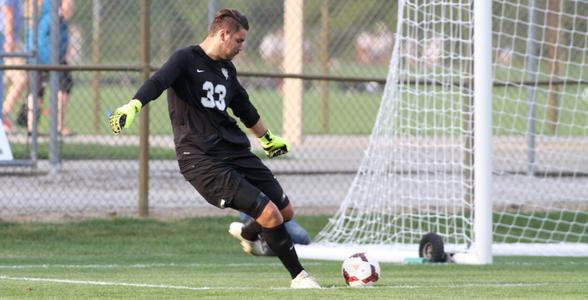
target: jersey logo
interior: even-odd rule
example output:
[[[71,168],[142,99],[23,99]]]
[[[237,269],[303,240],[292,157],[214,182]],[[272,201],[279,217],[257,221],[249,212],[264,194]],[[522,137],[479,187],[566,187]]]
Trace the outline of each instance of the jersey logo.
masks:
[[[197,67],[196,71],[197,73],[201,73],[205,71],[201,69],[199,69]]]
[[[221,68],[221,71],[223,75],[224,75],[227,80],[228,78],[228,70],[225,68]]]

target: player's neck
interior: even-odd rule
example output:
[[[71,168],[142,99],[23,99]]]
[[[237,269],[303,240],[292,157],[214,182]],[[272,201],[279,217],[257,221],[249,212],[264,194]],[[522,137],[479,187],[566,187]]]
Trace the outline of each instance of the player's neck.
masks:
[[[199,45],[203,50],[206,54],[208,56],[213,60],[218,60],[220,59],[219,54],[219,48],[220,50],[219,44],[216,40],[216,39],[210,37],[206,37]]]

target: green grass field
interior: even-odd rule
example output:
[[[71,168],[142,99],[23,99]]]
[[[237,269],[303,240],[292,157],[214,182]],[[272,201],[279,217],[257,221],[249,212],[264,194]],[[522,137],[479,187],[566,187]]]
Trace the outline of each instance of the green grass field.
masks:
[[[61,158],[69,160],[106,159],[110,160],[133,159],[138,159],[140,150],[138,146],[116,146],[97,144],[63,143],[61,149]],[[176,154],[174,149],[155,147],[150,147],[150,159],[158,159],[176,160]],[[14,158],[17,159],[26,159],[30,158],[30,154],[31,148],[30,144],[13,143],[11,146]],[[40,143],[38,146],[38,159],[49,159],[49,145],[46,143]]]
[[[443,264],[433,265],[412,265],[382,264],[382,277],[375,288],[361,289],[346,288],[340,273],[340,262],[304,260],[303,263],[325,288],[311,291],[289,289],[289,277],[276,258],[248,256],[241,251],[238,242],[226,233],[228,225],[236,217],[209,217],[173,221],[125,219],[99,220],[59,223],[22,223],[0,222],[0,299],[291,299],[473,299],[503,299],[507,298],[550,299],[585,299],[588,294],[588,257],[496,257],[494,265],[478,266]],[[327,220],[326,216],[300,216],[299,221],[313,236]]]

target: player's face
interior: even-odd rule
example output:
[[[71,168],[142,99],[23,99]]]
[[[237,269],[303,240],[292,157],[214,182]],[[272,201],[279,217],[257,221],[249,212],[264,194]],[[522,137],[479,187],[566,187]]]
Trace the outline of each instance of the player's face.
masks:
[[[238,31],[233,33],[229,33],[225,34],[224,49],[223,53],[221,58],[225,60],[232,60],[239,52],[243,50],[245,44],[245,40],[247,35],[247,30],[242,28]]]

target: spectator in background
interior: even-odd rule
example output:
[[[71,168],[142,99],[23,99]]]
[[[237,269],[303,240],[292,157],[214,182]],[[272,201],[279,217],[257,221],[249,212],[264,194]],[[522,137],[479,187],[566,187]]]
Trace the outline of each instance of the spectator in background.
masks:
[[[497,54],[497,59],[496,59],[501,65],[506,66],[511,66],[513,58],[514,52],[510,47],[506,47],[504,48],[500,48],[496,50]]]
[[[357,37],[355,43],[356,54],[358,61],[362,64],[376,64],[385,65],[389,64],[390,57],[392,53],[394,41],[392,33],[388,29],[386,25],[382,22],[376,22],[374,32],[361,32]]]
[[[391,55],[393,50],[394,40],[394,35],[388,29],[385,23],[381,22],[375,22],[373,31],[363,31],[358,34],[354,42],[356,58],[357,62],[361,65],[386,66],[389,64]],[[376,82],[340,82],[336,84],[347,93],[359,92],[376,93],[381,90],[381,86]]]
[[[52,0],[42,0],[41,8],[41,12],[38,23],[38,58],[40,64],[51,64],[51,14]],[[58,109],[58,118],[57,122],[59,133],[63,136],[73,135],[71,131],[65,127],[65,112],[73,84],[73,80],[69,71],[59,72]],[[59,10],[59,60],[60,64],[67,65],[66,56],[68,50],[69,38],[69,21],[73,15],[73,0],[62,0]],[[43,72],[40,76],[40,81],[38,95],[42,99],[48,78],[48,72]],[[27,124],[29,131],[32,129],[32,109],[28,109]],[[32,33],[29,33],[29,40],[27,45],[29,50],[33,49]],[[32,107],[32,97],[29,97],[29,108]]]
[[[19,32],[22,21],[22,0],[0,0],[0,52],[3,54],[18,51],[19,50]],[[0,119],[2,119],[2,124],[5,130],[5,131],[11,132],[11,125],[8,116],[4,116],[4,83],[4,72],[0,69],[0,109]],[[18,75],[20,75],[19,71],[9,71],[5,73],[11,80],[13,85],[17,83]],[[15,62],[8,59],[4,60],[2,56],[0,59],[0,63],[12,64]]]
[[[280,70],[282,70],[285,53],[285,48],[284,33],[282,29],[279,29],[275,31],[267,33],[263,38],[259,46],[259,54],[267,66],[274,68],[276,67]],[[310,41],[306,38],[303,42],[303,62],[308,64],[311,60],[312,54],[312,49]],[[271,87],[273,88],[282,86],[283,79],[272,80]],[[307,86],[308,82],[305,82],[305,88],[309,88]]]
[[[281,67],[284,57],[285,42],[284,41],[284,33],[281,29],[269,33],[264,36],[259,46],[259,52],[262,58],[266,64],[271,65],[277,65]],[[303,59],[305,63],[310,62],[312,48],[310,43],[306,38],[303,43]]]
[[[282,62],[284,55],[284,49],[283,32],[280,30],[273,32],[271,32],[264,36],[259,46],[259,52],[264,62],[269,65],[276,65],[280,66]]]
[[[419,48],[417,39],[411,36],[407,36],[405,37],[400,37],[400,55],[404,58],[404,62],[408,65],[406,66],[413,68],[417,66],[419,58]]]
[[[431,68],[439,64],[441,61],[443,53],[443,36],[438,33],[433,33],[430,37],[424,40],[423,51],[423,59],[425,60],[427,67]]]

